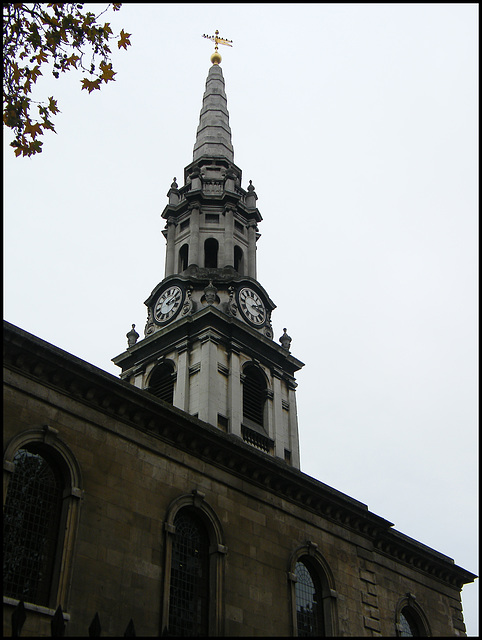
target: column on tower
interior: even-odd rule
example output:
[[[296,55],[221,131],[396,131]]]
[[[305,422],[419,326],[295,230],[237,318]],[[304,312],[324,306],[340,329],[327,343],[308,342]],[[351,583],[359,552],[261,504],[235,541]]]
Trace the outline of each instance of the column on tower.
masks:
[[[199,395],[202,400],[199,405],[198,415],[199,419],[203,420],[213,425],[217,425],[218,408],[217,404],[218,396],[217,392],[218,382],[218,359],[217,354],[218,346],[218,342],[210,330],[200,338],[201,342],[200,383]]]
[[[299,442],[297,413],[296,394],[295,392],[297,384],[294,380],[288,380],[289,415],[289,432],[291,456],[291,464],[296,468],[300,469],[300,461]]]
[[[247,274],[252,278],[256,279],[256,223],[253,222],[247,225],[248,233],[248,239]]]
[[[200,249],[199,245],[200,241],[200,223],[199,219],[200,215],[199,203],[194,203],[191,205],[190,224],[190,236],[189,259],[189,264],[194,265],[201,266],[199,258],[200,254]]]
[[[275,443],[275,455],[281,458],[284,458],[285,441],[284,443],[283,415],[282,396],[281,381],[283,376],[283,372],[277,369],[273,369],[272,374],[273,396],[273,416],[274,432],[272,436],[271,436]]]
[[[167,221],[167,242],[166,251],[165,274],[166,277],[175,273],[175,237],[176,223],[174,217],[169,217]]]
[[[173,405],[185,411],[189,411],[189,345],[187,340],[177,347],[177,370],[176,383],[174,389]]]
[[[224,244],[224,266],[234,266],[234,217],[232,208],[227,207],[225,211],[225,221]]]
[[[241,372],[240,357],[240,348],[231,344],[230,353],[228,392],[228,406],[229,414],[230,432],[241,437],[241,426],[243,409],[242,398]]]

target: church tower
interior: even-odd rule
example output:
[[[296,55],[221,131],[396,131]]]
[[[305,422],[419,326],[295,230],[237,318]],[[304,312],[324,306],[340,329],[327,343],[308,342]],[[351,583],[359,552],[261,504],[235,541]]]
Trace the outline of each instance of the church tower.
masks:
[[[299,469],[300,462],[294,374],[304,365],[290,354],[290,339],[285,330],[278,343],[274,341],[270,317],[275,305],[257,278],[256,244],[259,237],[258,226],[262,218],[256,205],[257,197],[251,180],[246,190],[242,186],[242,172],[235,164],[223,74],[219,65],[220,55],[216,52],[211,59],[193,153],[193,161],[184,168],[184,184],[179,186],[175,177],[167,194],[168,203],[161,214],[166,223],[163,232],[166,242],[165,275],[146,300],[147,318],[143,339],[139,340],[134,324],[128,336],[128,349],[112,361],[122,369],[121,378],[151,393],[198,418]]]

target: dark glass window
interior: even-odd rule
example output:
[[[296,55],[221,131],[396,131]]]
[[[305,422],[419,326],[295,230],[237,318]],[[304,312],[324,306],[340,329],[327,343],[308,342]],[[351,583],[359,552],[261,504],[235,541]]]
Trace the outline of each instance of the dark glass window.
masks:
[[[264,427],[264,408],[266,397],[267,386],[263,375],[255,366],[249,366],[244,370],[245,375],[243,383],[243,418],[253,422]]]
[[[40,453],[24,448],[17,451],[14,459],[15,469],[9,482],[4,514],[4,595],[28,602],[48,607],[58,536],[63,488],[63,484],[59,473]]]
[[[417,637],[422,635],[414,617],[409,607],[405,607],[401,612],[399,621],[400,627],[400,637]]]
[[[239,274],[243,275],[243,253],[242,249],[238,246],[236,245],[234,248],[234,267],[236,271],[238,271]]]
[[[193,513],[184,509],[179,512],[174,521],[175,532],[173,541],[170,588],[169,625],[169,636],[208,636],[208,607],[209,581],[208,577],[209,563],[209,548],[208,535],[202,522]]]
[[[204,246],[205,252],[205,268],[217,268],[218,264],[218,241],[213,238],[208,238],[205,242]]]
[[[324,636],[324,626],[323,622],[321,592],[316,575],[308,567],[303,561],[297,561],[295,571],[297,578],[295,590],[296,592],[296,604],[297,628],[298,636],[305,637],[317,637]]]
[[[150,377],[148,391],[157,397],[173,405],[174,383],[174,372],[172,364],[164,363],[156,367]]]
[[[181,272],[187,269],[188,265],[189,245],[185,244],[180,248],[179,253],[179,272]]]

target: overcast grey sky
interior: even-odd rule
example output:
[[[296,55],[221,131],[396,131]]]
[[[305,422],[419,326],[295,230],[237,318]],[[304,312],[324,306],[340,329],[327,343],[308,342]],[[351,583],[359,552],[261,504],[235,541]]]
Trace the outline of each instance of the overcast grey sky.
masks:
[[[6,320],[117,376],[111,359],[126,349],[125,335],[133,322],[142,335],[146,317],[144,301],[164,276],[163,208],[174,175],[181,184],[184,167],[190,162],[213,45],[200,36],[215,33],[234,41],[233,48],[221,47],[236,164],[243,170],[243,187],[253,180],[262,217],[258,247],[258,279],[278,306],[272,315],[276,339],[286,326],[292,339],[291,351],[306,364],[297,377],[302,471],[367,504],[371,511],[393,522],[396,529],[449,556],[466,569],[478,573],[477,455],[478,451],[478,4],[125,4],[112,21],[113,27],[132,33],[132,48],[112,54],[117,81],[90,95],[80,89],[80,75],[39,79],[39,90],[58,99],[57,134],[46,134],[41,157],[15,159],[5,135],[4,166],[4,311]],[[478,582],[463,589],[464,614],[469,635],[478,635]]]

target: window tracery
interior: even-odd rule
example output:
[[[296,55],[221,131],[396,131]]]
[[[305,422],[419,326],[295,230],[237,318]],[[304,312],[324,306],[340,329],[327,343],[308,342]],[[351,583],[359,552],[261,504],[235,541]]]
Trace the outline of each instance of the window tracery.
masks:
[[[288,578],[290,582],[293,635],[304,637],[320,637],[337,635],[336,599],[335,583],[330,568],[318,549],[318,545],[310,541],[300,547],[292,554],[289,565]]]
[[[209,578],[208,537],[202,522],[189,510],[183,509],[174,519],[175,533],[173,539],[170,590],[169,628],[170,635],[179,636],[208,636]]]
[[[4,595],[40,605],[48,606],[53,568],[57,543],[63,488],[63,483],[59,473],[40,453],[36,453],[28,446],[17,451],[14,457],[15,468],[9,484],[4,514]]]
[[[72,555],[79,516],[80,500],[82,496],[80,468],[70,449],[61,441],[56,430],[48,426],[26,430],[15,436],[7,445],[4,456],[5,483],[4,528],[4,595],[28,603],[51,608],[61,604],[64,608],[67,599],[72,567]]]
[[[213,510],[207,502],[203,493],[194,489],[191,494],[180,495],[169,507],[165,523],[166,540],[165,549],[164,598],[162,606],[161,635],[199,635],[214,636],[223,635],[223,598],[224,558],[227,552],[220,522]]]
[[[296,563],[295,573],[297,578],[295,590],[296,597],[297,631],[299,637],[315,637],[324,636],[324,627],[321,597],[321,590],[317,584],[318,580],[316,574],[311,572],[307,564],[301,560]]]

